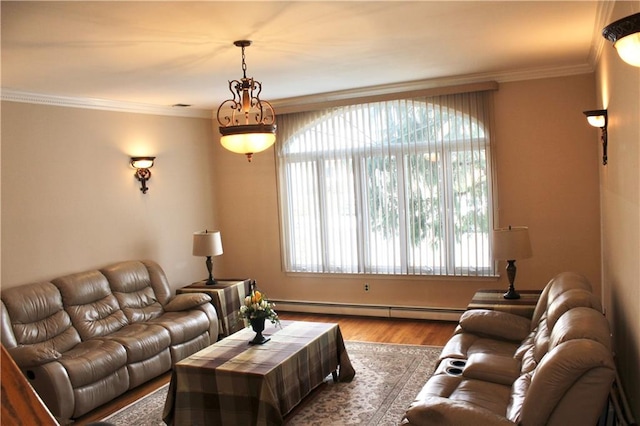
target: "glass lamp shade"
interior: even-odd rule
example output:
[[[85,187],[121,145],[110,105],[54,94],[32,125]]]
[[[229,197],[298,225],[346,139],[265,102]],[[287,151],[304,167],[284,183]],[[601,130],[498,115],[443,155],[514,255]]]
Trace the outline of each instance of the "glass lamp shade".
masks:
[[[155,157],[132,157],[131,160],[131,166],[137,169],[147,169],[152,167],[153,166]]]
[[[221,241],[221,236],[219,231],[201,231],[193,233],[193,250],[192,252],[194,256],[217,256],[223,254],[223,249]]]
[[[507,228],[494,229],[493,234],[493,257],[497,260],[513,260],[529,258],[532,256],[532,251],[528,231],[528,227],[518,226],[511,226]]]
[[[237,126],[221,127],[220,130],[222,136],[220,141],[223,147],[232,152],[243,154],[248,154],[257,153],[265,150],[274,144],[276,138],[274,125],[245,125],[243,126]]]
[[[631,65],[636,67],[640,67],[640,32],[636,32],[638,33],[631,34],[624,37],[615,42],[614,46],[622,60]]]
[[[601,128],[605,126],[605,116],[603,115],[598,115],[596,116],[587,116],[588,123],[592,126],[595,127]]]

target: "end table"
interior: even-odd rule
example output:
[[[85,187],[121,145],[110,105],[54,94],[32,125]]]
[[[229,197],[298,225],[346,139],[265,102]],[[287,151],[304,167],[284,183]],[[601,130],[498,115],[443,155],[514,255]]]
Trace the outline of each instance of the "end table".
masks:
[[[216,310],[219,323],[219,339],[230,335],[246,327],[243,320],[239,315],[240,307],[244,299],[250,292],[251,279],[217,279],[216,284],[212,285],[207,285],[205,280],[199,281],[192,284],[176,290],[176,294],[187,293],[204,293],[211,296],[211,302],[214,306]]]
[[[468,305],[466,310],[475,309],[484,309],[497,310],[511,313],[528,318],[532,317],[538,300],[542,290],[518,290],[521,296],[520,299],[503,299],[504,289],[483,289],[477,291]]]

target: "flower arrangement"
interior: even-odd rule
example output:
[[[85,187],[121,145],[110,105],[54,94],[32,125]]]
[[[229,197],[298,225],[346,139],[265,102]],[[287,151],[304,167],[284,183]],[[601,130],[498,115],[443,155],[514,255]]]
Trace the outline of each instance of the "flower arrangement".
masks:
[[[274,324],[279,324],[280,321],[276,312],[273,308],[275,307],[275,304],[268,301],[265,295],[259,291],[255,290],[251,292],[251,294],[244,299],[244,303],[240,308],[240,317],[250,320],[255,319],[262,319],[260,318],[269,319]]]

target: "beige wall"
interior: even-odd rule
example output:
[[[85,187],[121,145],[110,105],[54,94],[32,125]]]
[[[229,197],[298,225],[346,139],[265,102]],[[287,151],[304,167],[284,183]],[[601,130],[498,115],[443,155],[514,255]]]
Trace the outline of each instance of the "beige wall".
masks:
[[[502,84],[495,96],[496,128],[495,135],[500,214],[499,225],[530,225],[534,258],[518,261],[517,288],[542,288],[553,275],[564,270],[578,271],[588,276],[600,293],[600,250],[598,176],[599,153],[595,130],[587,125],[582,111],[593,108],[596,102],[594,74]],[[504,275],[498,280],[452,280],[398,277],[332,276],[289,274],[282,272],[281,263],[275,165],[273,150],[255,155],[251,164],[244,157],[226,152],[215,143],[215,179],[220,225],[225,241],[224,274],[252,277],[274,299],[305,301],[325,301],[352,304],[423,306],[441,308],[464,308],[478,288],[506,288],[508,284]],[[364,293],[364,282],[371,284],[371,291]]]
[[[211,120],[113,112],[9,102],[2,102],[2,210],[2,288],[39,280],[48,280],[59,275],[102,266],[120,260],[149,258],[158,261],[164,268],[174,288],[206,276],[204,259],[191,256],[191,236],[194,231],[214,226],[214,197],[211,168],[213,139]],[[157,155],[147,195],[142,194],[129,162],[131,155]]]
[[[598,107],[607,108],[609,119],[608,131],[609,147],[609,165],[600,168],[600,185],[602,220],[603,292],[607,315],[611,323],[618,370],[636,419],[640,419],[640,300],[640,105],[640,68],[630,66],[620,59],[611,44],[607,42],[597,67],[597,85]],[[640,1],[616,3],[611,20],[613,21],[640,11]]]

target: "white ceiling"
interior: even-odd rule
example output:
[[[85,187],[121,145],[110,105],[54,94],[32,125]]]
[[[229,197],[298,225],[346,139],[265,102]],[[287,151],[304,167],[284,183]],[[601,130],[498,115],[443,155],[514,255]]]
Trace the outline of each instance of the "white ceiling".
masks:
[[[63,2],[2,2],[0,11],[2,20],[1,36],[2,92],[25,92],[51,96],[86,98],[164,106],[180,103],[189,104],[195,109],[211,110],[230,95],[227,81],[242,77],[240,49],[232,45],[234,40],[248,39],[254,42],[246,51],[247,75],[263,83],[262,98],[277,104],[300,96],[424,80],[431,82],[447,81],[504,80],[591,71],[600,41],[605,3],[590,1],[298,1],[224,2],[220,1],[110,2],[69,1]]]

